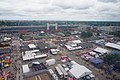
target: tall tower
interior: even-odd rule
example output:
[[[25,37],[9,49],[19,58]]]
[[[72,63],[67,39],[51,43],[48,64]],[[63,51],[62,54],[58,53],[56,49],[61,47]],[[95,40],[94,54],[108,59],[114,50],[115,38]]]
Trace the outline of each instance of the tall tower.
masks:
[[[49,30],[49,23],[47,23],[47,30]]]

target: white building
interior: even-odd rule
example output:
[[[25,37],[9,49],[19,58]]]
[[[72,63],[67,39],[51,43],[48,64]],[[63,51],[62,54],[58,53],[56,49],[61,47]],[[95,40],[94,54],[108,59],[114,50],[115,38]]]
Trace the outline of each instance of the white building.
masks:
[[[61,50],[58,49],[50,49],[51,54],[55,55]]]
[[[37,48],[36,47],[36,45],[34,44],[30,44],[27,46],[31,49]]]
[[[109,42],[104,45],[107,47],[113,48],[119,50],[120,50],[120,45],[113,43],[111,43]]]
[[[75,79],[79,79],[87,75],[91,75],[92,73],[93,72],[84,66],[80,65],[76,63],[75,62],[72,66],[72,67],[69,71],[69,75],[73,76]]]
[[[47,54],[43,54],[37,55],[36,52],[40,51],[38,50],[32,50],[30,51],[25,51],[25,53],[22,52],[22,55],[23,61],[34,59],[40,58],[47,57]]]
[[[46,60],[46,65],[49,65],[50,66],[55,64],[56,60],[54,59],[48,59],[50,60]]]
[[[71,41],[72,43],[77,44],[82,43],[81,40],[75,40]]]
[[[81,49],[83,47],[76,45],[79,44],[82,42],[79,40],[72,40],[74,41],[69,41],[65,46],[69,51]]]
[[[94,49],[94,51],[100,53],[102,55],[108,52],[109,51],[103,48],[98,47]]]
[[[24,64],[26,65],[22,65],[23,73],[31,72],[30,71],[28,64]]]

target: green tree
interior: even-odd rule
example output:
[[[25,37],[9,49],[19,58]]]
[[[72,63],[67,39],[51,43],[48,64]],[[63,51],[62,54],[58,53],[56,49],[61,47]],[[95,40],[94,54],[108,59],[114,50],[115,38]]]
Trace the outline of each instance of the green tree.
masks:
[[[81,32],[81,37],[84,38],[88,38],[93,36],[92,32],[86,32],[88,31],[84,32]]]
[[[115,31],[117,32],[111,32],[108,34],[113,35],[117,37],[120,37],[120,31]]]
[[[120,55],[118,54],[109,54],[107,55],[103,58],[105,62],[106,63],[110,65],[112,65],[116,63],[118,61],[120,61]]]

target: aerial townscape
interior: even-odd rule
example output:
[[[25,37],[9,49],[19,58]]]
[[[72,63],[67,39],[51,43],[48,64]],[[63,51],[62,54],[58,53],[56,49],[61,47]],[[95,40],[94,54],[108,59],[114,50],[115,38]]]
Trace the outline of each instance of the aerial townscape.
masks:
[[[120,80],[120,0],[0,0],[0,80]]]
[[[107,22],[81,21],[28,21],[11,21],[7,20],[9,21],[0,21],[0,67],[1,71],[0,80],[120,80],[120,27],[120,23],[118,22]]]

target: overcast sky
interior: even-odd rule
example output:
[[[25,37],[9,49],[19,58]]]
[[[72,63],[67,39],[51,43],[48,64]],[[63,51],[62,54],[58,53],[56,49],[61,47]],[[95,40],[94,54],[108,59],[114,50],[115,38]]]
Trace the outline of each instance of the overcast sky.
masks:
[[[99,20],[116,21],[114,20],[120,21],[120,0],[0,0],[0,20],[22,20],[20,19],[25,20],[77,20],[81,21],[88,20],[86,21],[93,20]]]

